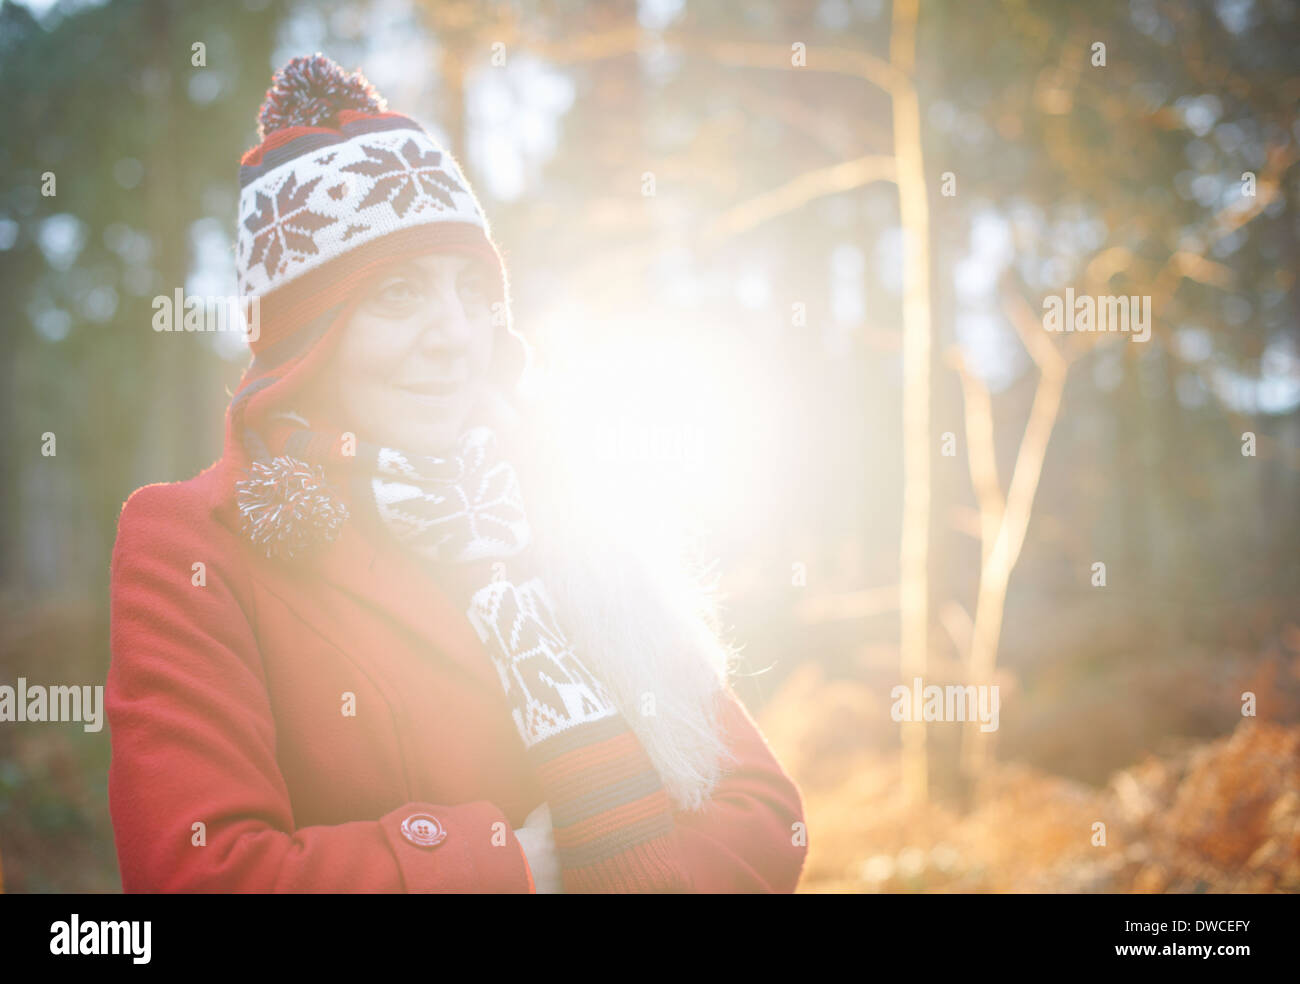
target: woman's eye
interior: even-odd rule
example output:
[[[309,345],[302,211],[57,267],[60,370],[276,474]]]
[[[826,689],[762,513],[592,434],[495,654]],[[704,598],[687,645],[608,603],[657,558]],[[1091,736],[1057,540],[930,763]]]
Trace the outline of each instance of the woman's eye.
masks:
[[[387,303],[400,303],[414,299],[418,296],[418,291],[412,283],[406,280],[400,280],[391,282],[382,286],[376,295],[377,300]]]
[[[385,316],[406,316],[420,303],[422,296],[418,284],[407,278],[395,278],[382,284],[370,295],[369,305],[376,313]]]

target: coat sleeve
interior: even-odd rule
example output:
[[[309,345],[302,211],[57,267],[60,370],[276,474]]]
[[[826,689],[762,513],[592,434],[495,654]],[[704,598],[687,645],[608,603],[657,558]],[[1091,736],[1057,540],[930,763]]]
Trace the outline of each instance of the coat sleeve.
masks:
[[[178,486],[148,486],[131,496],[121,514],[111,568],[111,660],[105,695],[112,745],[108,798],[125,892],[365,892],[526,893],[534,891],[526,860],[508,818],[487,800],[456,805],[409,802],[377,819],[295,829],[290,796],[276,761],[276,732],[256,639],[228,561],[216,545],[202,542],[204,528]],[[423,813],[438,819],[447,837],[434,847],[421,847],[402,832],[403,821]],[[192,585],[192,564],[205,561],[205,586]]]
[[[807,840],[801,793],[790,777],[782,769],[749,712],[729,688],[724,693],[721,721],[736,759],[702,810],[675,813],[674,822],[682,864],[697,893],[790,893],[795,890],[805,862]]]

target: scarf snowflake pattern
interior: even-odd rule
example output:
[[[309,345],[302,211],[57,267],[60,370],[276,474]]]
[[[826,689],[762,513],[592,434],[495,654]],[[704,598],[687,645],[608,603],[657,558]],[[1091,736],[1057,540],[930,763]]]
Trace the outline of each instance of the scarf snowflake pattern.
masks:
[[[381,450],[372,487],[380,517],[394,536],[434,564],[472,565],[469,570],[485,572],[484,562],[494,562],[485,583],[460,590],[468,618],[492,656],[526,748],[582,723],[596,721],[619,713],[610,694],[578,657],[558,623],[553,604],[540,578],[528,575],[531,535],[517,475],[511,463],[499,457],[494,433],[487,427],[476,427],[462,435],[457,455],[448,459],[411,459],[391,449]]]
[[[372,487],[379,515],[392,533],[431,561],[460,563],[517,555],[529,546],[530,535],[517,476],[509,462],[495,458],[496,439],[489,428],[478,426],[461,437],[458,455],[447,459],[412,458],[390,448],[380,448]]]

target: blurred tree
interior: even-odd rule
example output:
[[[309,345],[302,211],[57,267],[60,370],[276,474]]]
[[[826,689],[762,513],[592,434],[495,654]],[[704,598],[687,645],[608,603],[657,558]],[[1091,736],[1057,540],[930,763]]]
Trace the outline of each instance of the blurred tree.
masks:
[[[190,475],[213,460],[220,447],[221,391],[196,382],[213,377],[212,337],[152,331],[152,297],[173,294],[193,271],[199,220],[210,217],[223,232],[233,227],[239,146],[254,143],[256,115],[283,6],[278,2],[245,4],[232,21],[229,8],[164,0],[123,0],[60,15],[46,29],[23,7],[6,1],[0,9],[0,126],[14,136],[0,147],[0,218],[12,231],[0,274],[0,288],[10,300],[0,355],[7,379],[0,451],[13,466],[0,486],[0,584],[34,598],[60,593],[83,596],[99,592],[121,502],[136,485]],[[41,457],[41,434],[57,434],[57,457]],[[206,45],[205,67],[191,64],[196,42]],[[46,173],[55,175],[54,196],[40,194]]]

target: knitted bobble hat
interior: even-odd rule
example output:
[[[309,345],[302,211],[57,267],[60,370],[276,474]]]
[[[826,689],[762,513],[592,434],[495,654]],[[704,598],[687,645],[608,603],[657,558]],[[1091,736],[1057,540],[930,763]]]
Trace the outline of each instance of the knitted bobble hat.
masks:
[[[261,143],[241,158],[236,260],[241,297],[260,297],[263,318],[271,323],[259,341],[264,349],[289,334],[302,318],[280,318],[281,314],[315,310],[308,301],[325,286],[349,279],[375,260],[433,250],[457,249],[481,255],[505,276],[485,215],[457,163],[412,119],[386,110],[386,102],[359,72],[349,74],[323,55],[295,58],[275,74],[258,116]]]
[[[493,270],[494,375],[508,390],[526,365],[526,347],[511,325],[506,270],[483,210],[456,161],[416,121],[388,109],[386,101],[360,72],[349,73],[320,53],[293,59],[275,73],[258,115],[260,143],[241,157],[235,255],[239,294],[257,329],[248,334],[254,359],[242,377],[227,417],[227,447],[266,467],[279,455],[261,443],[257,430],[269,413],[290,403],[294,391],[322,365],[364,289],[395,262],[425,253],[454,252],[475,257]]]

